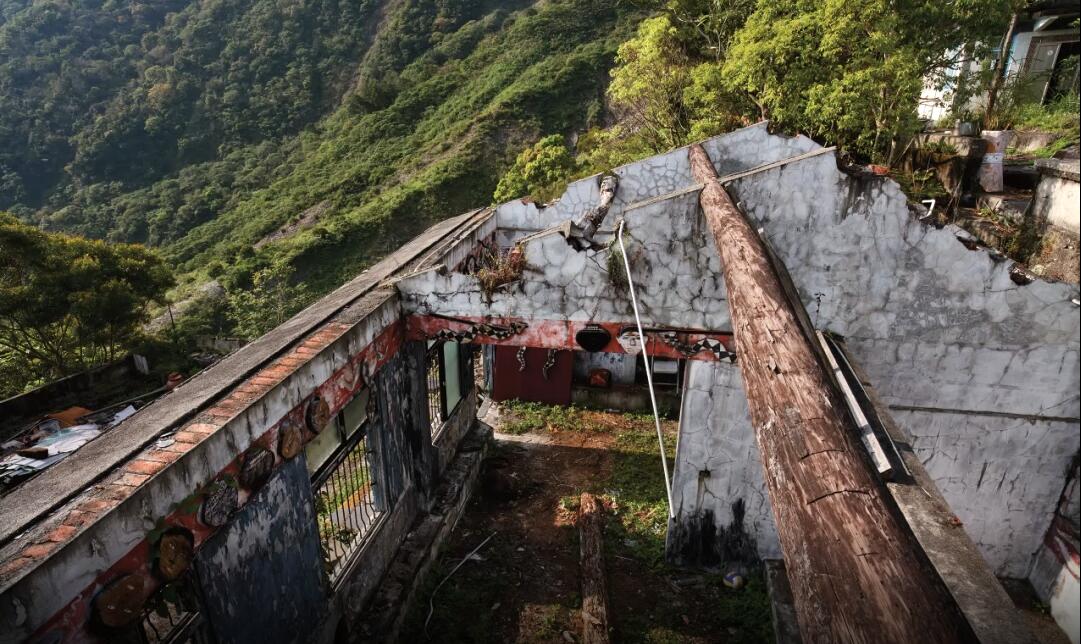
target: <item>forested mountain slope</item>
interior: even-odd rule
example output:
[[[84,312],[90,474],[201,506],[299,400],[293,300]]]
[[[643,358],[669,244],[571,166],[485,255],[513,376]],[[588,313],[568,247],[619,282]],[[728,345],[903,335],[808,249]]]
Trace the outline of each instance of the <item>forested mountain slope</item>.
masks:
[[[614,0],[561,0],[517,3],[464,0],[150,0],[140,3],[109,0],[0,0],[0,207],[47,229],[158,246],[180,275],[181,288],[214,277],[245,287],[256,269],[288,261],[317,292],[332,287],[435,220],[488,202],[502,169],[525,144],[544,134],[579,129],[602,113],[603,91],[617,45],[631,34],[638,14]],[[265,244],[258,241],[305,214],[308,227]]]

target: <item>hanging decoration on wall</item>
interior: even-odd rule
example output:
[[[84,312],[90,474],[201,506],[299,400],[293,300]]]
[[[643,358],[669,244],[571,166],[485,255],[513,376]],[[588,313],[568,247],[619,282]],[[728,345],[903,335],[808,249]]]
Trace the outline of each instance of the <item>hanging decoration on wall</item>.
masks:
[[[642,339],[637,330],[629,329],[624,329],[617,338],[617,341],[627,354],[636,355],[642,352],[643,347]]]
[[[259,445],[254,445],[245,452],[238,479],[241,485],[248,490],[254,490],[262,486],[270,476],[275,461],[273,453]]]
[[[322,397],[317,394],[309,399],[305,413],[305,418],[308,429],[313,433],[318,434],[329,423],[331,415],[329,403]]]
[[[143,577],[137,574],[127,574],[118,578],[111,583],[95,597],[93,606],[97,620],[101,625],[111,628],[119,628],[132,623],[142,615],[142,609],[148,594],[145,589]]]
[[[201,520],[205,525],[213,527],[221,527],[227,523],[231,515],[237,508],[239,504],[238,491],[236,481],[229,475],[216,481],[209,486],[201,508]]]
[[[689,357],[704,350],[709,350],[720,360],[728,359],[732,363],[736,363],[736,353],[727,350],[723,343],[718,340],[710,338],[706,338],[690,344],[681,341],[675,332],[665,332],[660,334],[662,341],[675,349],[685,356]]]
[[[296,424],[287,421],[279,428],[278,451],[282,458],[286,460],[290,459],[297,455],[301,451],[303,443],[303,435],[302,428]]]
[[[194,538],[190,531],[183,528],[175,527],[166,531],[160,538],[157,544],[157,557],[155,563],[155,572],[163,579],[167,581],[174,581],[180,578],[189,568],[194,556]]]
[[[478,337],[489,337],[499,340],[504,340],[521,333],[528,328],[527,323],[516,321],[506,326],[483,323],[475,324],[464,330],[458,331],[447,329],[440,330],[428,339],[433,340],[451,340],[468,342]]]
[[[605,348],[608,344],[611,338],[611,333],[607,330],[600,326],[591,324],[579,330],[575,335],[575,339],[579,346],[589,352],[598,352]]]
[[[542,369],[542,375],[545,380],[549,380],[549,372],[556,362],[558,351],[557,349],[549,349],[547,353],[547,357]]]
[[[526,355],[527,347],[521,346],[516,353],[516,357],[519,364],[519,372],[524,372],[526,368]]]

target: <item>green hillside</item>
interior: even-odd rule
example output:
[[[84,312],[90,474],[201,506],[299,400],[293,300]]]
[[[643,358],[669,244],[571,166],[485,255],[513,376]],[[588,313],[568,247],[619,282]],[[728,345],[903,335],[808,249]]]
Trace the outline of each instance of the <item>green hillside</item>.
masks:
[[[500,174],[521,148],[544,134],[581,129],[603,112],[603,92],[618,44],[632,34],[638,14],[617,2],[573,0],[510,3],[473,0],[402,0],[206,1],[154,0],[140,4],[86,0],[35,2],[0,0],[0,201],[0,207],[46,229],[157,246],[180,276],[180,292],[211,277],[246,287],[257,269],[288,260],[315,294],[335,286],[437,219],[489,202]],[[306,214],[306,225],[253,248],[262,238]]]

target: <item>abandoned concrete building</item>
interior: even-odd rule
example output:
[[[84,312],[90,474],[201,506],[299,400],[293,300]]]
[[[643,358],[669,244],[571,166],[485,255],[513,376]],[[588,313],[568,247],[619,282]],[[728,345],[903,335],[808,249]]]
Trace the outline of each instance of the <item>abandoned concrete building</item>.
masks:
[[[845,616],[806,594],[824,582],[874,603],[889,594],[854,571],[846,580],[822,580],[814,548],[849,548],[860,560],[878,557],[877,543],[913,565],[892,570],[898,579],[915,570],[930,580],[925,596],[906,596],[892,611],[920,615],[907,604],[942,602],[936,613],[953,631],[926,622],[927,641],[1035,642],[997,579],[1027,578],[1073,643],[1079,642],[1079,301],[1077,287],[1035,279],[953,226],[929,226],[891,180],[840,166],[834,152],[804,137],[777,136],[759,124],[573,183],[548,207],[518,200],[445,220],[287,322],[171,391],[65,459],[0,497],[0,642],[219,642],[376,641],[394,638],[401,613],[469,499],[492,433],[478,418],[474,371],[481,362],[495,398],[525,398],[563,405],[595,394],[603,405],[650,407],[634,384],[641,372],[678,414],[679,431],[669,493],[668,561],[705,568],[732,560],[786,562],[804,641],[860,640],[858,620],[874,618],[872,607],[844,605]],[[782,467],[754,413],[761,377],[783,379],[790,366],[743,355],[739,335],[758,332],[733,313],[722,260],[703,205],[722,185],[754,226],[824,370],[854,437],[826,447],[800,443],[799,459],[831,458],[854,447],[872,482],[813,493]],[[901,529],[902,539],[838,544],[834,534],[794,545],[795,524],[846,496],[874,498]],[[704,152],[718,178],[704,183],[693,161]],[[789,494],[813,494],[799,512],[782,505]],[[611,373],[611,383],[588,383],[597,364]],[[777,625],[779,642],[797,638]]]

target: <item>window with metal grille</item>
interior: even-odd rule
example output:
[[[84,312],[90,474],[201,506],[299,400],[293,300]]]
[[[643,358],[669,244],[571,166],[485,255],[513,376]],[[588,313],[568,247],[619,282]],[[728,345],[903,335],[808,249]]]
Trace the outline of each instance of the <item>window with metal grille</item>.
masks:
[[[198,593],[193,573],[189,572],[178,580],[166,584],[159,588],[146,603],[139,625],[139,640],[145,644],[214,644],[216,640],[210,627],[200,612]]]
[[[433,439],[464,397],[472,383],[472,347],[455,342],[429,342],[427,354],[427,385],[428,407]]]
[[[316,515],[325,568],[332,582],[338,580],[362,545],[381,514],[383,506],[368,444],[368,390],[363,390],[305,447],[309,470],[312,472]]]

